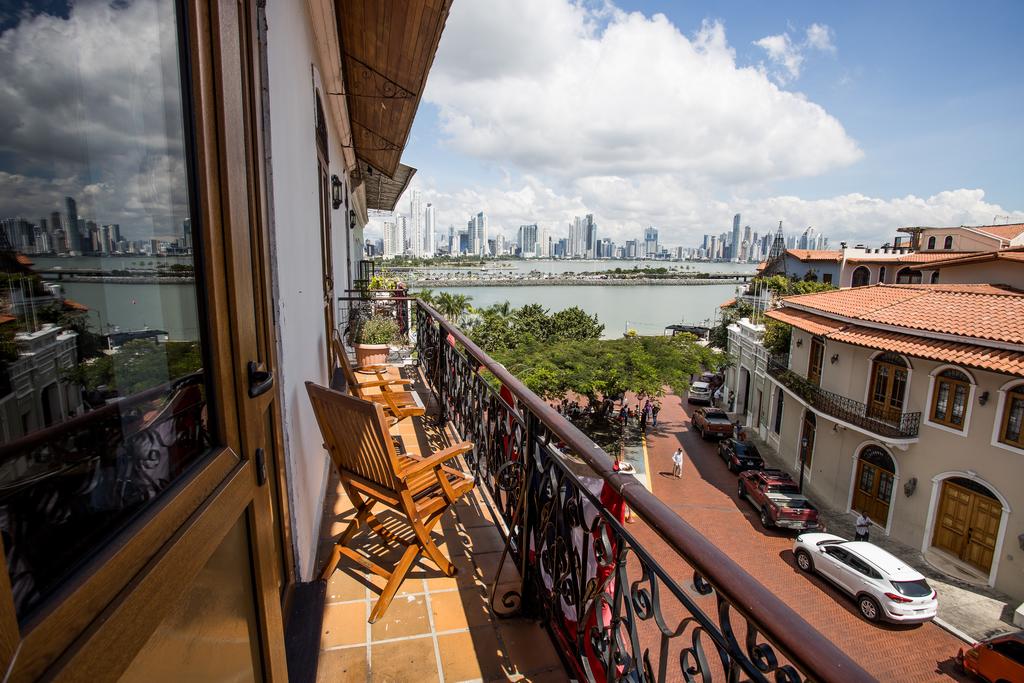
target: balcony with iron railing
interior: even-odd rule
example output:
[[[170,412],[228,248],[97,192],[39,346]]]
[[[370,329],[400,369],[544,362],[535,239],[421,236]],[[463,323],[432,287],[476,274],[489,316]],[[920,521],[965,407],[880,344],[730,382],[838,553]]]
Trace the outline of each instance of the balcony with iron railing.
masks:
[[[868,405],[823,389],[790,368],[787,356],[783,354],[770,357],[768,363],[768,374],[780,383],[815,411],[862,429],[874,435],[893,440],[912,440],[918,437],[921,419],[921,412],[876,411],[871,409]]]
[[[405,671],[421,671],[423,680],[468,678],[550,680],[663,680],[846,681],[872,680],[855,662],[669,508],[632,475],[617,470],[611,456],[480,349],[463,332],[426,303],[412,299],[406,306],[414,364],[403,367],[430,409],[425,417],[403,421],[393,429],[406,445],[436,448],[454,439],[475,443],[461,465],[476,477],[477,492],[442,525],[437,539],[461,572],[454,578],[437,576],[429,567],[415,569],[382,621],[366,627],[365,616],[378,585],[357,566],[342,566],[328,585],[320,679],[343,670],[361,679],[362,673],[396,665],[382,660],[390,652],[409,652]],[[325,550],[351,510],[340,491],[328,500],[324,541]],[[639,524],[626,525],[623,513],[627,506]]]

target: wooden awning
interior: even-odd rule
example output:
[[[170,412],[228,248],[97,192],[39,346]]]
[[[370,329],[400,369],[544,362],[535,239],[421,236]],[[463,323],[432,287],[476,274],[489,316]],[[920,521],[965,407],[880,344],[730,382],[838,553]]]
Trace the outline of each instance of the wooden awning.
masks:
[[[395,210],[398,201],[417,169],[400,163],[394,176],[387,176],[381,172],[377,172],[367,175],[365,167],[360,167],[353,173],[353,179],[358,185],[361,181],[364,187],[367,209],[391,212]]]
[[[381,174],[404,188],[399,172],[401,158],[451,5],[452,0],[334,0],[346,98],[352,133],[352,142],[357,160],[355,179],[365,181],[368,199],[374,195],[373,179]],[[391,206],[367,206],[390,210]],[[405,184],[412,174],[406,172]]]

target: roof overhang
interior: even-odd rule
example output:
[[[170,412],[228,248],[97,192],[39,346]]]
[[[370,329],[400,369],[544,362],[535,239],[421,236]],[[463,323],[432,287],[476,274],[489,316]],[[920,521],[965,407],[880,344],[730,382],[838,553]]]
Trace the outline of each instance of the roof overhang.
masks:
[[[346,102],[351,125],[352,144],[357,162],[353,181],[366,183],[368,209],[391,210],[414,172],[411,168],[401,166],[400,162],[451,5],[452,0],[390,0],[386,3],[346,0],[334,0],[335,11]]]

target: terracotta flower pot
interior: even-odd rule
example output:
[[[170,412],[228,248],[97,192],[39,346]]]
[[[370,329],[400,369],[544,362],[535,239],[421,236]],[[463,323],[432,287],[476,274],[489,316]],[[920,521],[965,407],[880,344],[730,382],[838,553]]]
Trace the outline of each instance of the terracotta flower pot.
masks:
[[[390,346],[387,344],[354,344],[357,365],[361,366],[368,365],[378,365],[386,363],[388,357],[390,352]]]

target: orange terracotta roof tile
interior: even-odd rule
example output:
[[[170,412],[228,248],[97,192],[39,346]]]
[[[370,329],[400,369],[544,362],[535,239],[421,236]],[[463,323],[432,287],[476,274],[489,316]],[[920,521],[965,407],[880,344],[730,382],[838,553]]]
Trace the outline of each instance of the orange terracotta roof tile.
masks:
[[[16,321],[16,317],[11,315],[0,315],[0,325],[6,324],[11,322]]]
[[[993,261],[1005,261],[1011,263],[1019,263],[1024,264],[1024,247],[1016,247],[995,251],[978,252],[961,255],[935,265],[941,268],[944,267],[978,263]]]
[[[794,308],[781,308],[764,311],[767,316],[780,322],[788,324],[815,335],[825,335],[845,327],[845,323]]]
[[[894,256],[882,254],[856,255],[845,259],[849,263],[865,263],[898,264],[928,263],[941,262],[949,259],[962,257],[972,252],[916,252],[914,253]]]
[[[837,262],[841,260],[842,252],[838,250],[819,250],[797,249],[787,249],[786,253],[802,261],[833,261]]]
[[[27,266],[32,266],[33,262],[26,256],[20,253],[16,254],[16,259],[19,264]]]
[[[730,308],[736,304],[736,298],[731,298],[720,304],[719,308],[722,309]]]
[[[822,313],[925,332],[940,333],[1015,344],[1024,343],[1024,293],[1007,287],[983,284],[979,285],[878,285],[784,298],[784,303]]]
[[[1020,376],[1024,376],[1024,352],[997,349],[966,343],[946,341],[913,335],[854,326],[849,326],[825,336],[829,339],[863,347],[880,349],[909,356]]]
[[[65,308],[71,310],[89,311],[88,306],[72,300],[70,299],[64,299],[63,302]]]
[[[968,226],[980,231],[992,235],[1001,239],[1010,240],[1014,239],[1024,232],[1024,223],[999,225],[983,226]]]

